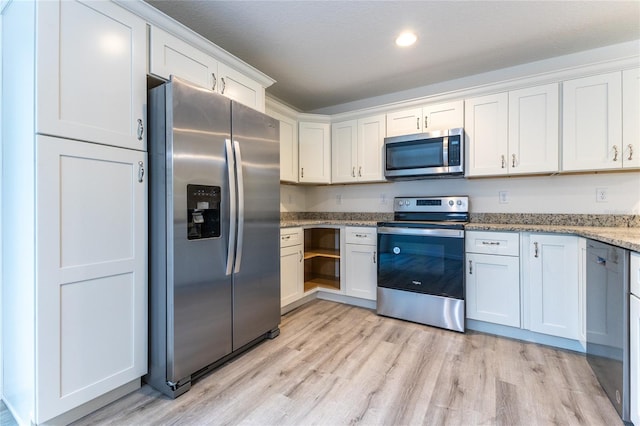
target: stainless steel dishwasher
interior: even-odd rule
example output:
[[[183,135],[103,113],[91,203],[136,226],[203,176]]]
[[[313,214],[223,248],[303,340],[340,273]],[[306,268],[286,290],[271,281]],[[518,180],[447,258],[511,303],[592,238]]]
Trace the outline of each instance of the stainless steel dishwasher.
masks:
[[[625,423],[630,424],[630,407],[629,388],[630,384],[629,355],[629,252],[624,249],[588,239],[587,244],[587,360],[605,392]]]

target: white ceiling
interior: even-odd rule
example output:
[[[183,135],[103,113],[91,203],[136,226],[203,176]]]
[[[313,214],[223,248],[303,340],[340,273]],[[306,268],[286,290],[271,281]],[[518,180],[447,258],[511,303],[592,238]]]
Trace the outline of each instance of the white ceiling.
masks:
[[[640,1],[247,1],[146,0],[155,7],[276,80],[267,92],[298,109],[306,112],[341,104],[570,53],[627,41],[640,39]],[[417,32],[418,42],[413,47],[401,49],[394,45],[394,38],[405,28]]]

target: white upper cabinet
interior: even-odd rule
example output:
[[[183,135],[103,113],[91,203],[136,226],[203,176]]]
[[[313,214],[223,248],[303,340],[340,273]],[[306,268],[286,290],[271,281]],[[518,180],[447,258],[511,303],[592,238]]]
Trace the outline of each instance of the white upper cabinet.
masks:
[[[443,130],[462,127],[464,120],[464,101],[455,101],[446,103],[434,104],[392,112],[387,114],[386,119],[386,133],[387,137],[424,132]]]
[[[507,165],[508,157],[507,147],[508,143],[508,93],[500,93],[491,95],[465,100],[465,125],[467,163],[467,176],[476,176],[499,175],[508,173]]]
[[[289,117],[280,116],[279,120],[280,126],[280,181],[298,183],[298,125],[296,120],[288,118]]]
[[[467,149],[468,161],[467,176],[481,176],[550,173],[558,171],[559,136],[559,97],[557,84],[550,84],[466,100],[465,130],[467,137]]]
[[[138,150],[146,150],[146,65],[146,22],[111,2],[50,1],[37,3],[37,126],[37,133],[52,135]]]
[[[151,25],[149,36],[150,42],[149,55],[149,73],[167,79],[172,75],[183,78],[193,83],[207,88],[243,104],[263,112],[265,107],[265,96],[264,87],[259,83],[221,62],[199,49],[168,33]]]
[[[299,182],[302,183],[331,183],[331,143],[330,124],[321,122],[309,122],[299,121]]]
[[[369,182],[384,180],[382,166],[383,151],[385,128],[385,115],[378,115],[362,119],[346,121],[332,124],[332,183]]]
[[[171,75],[176,75],[190,82],[215,91],[219,77],[217,73],[218,67],[218,61],[202,51],[156,27],[151,26],[149,32],[149,73],[168,80]]]
[[[358,135],[357,153],[358,165],[357,176],[359,181],[362,182],[384,181],[383,167],[382,162],[384,158],[383,152],[384,146],[384,139],[386,132],[386,128],[385,115],[378,115],[357,120]]]
[[[508,153],[508,160],[507,169],[509,174],[519,174],[557,172],[559,167],[558,159],[559,155],[559,91],[557,83],[519,90],[509,92]]]
[[[622,75],[623,101],[623,132],[622,141],[623,145],[622,154],[622,163],[624,168],[636,168],[640,167],[640,68],[637,68],[623,71]]]
[[[622,167],[623,163],[622,130],[622,88],[620,71],[566,81],[563,84],[563,144],[562,171],[568,171],[618,169]]]

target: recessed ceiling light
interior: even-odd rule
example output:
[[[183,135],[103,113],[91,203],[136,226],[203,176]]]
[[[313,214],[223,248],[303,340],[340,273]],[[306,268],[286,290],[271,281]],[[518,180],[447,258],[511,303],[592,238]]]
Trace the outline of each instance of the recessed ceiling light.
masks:
[[[396,38],[396,43],[398,46],[405,47],[409,46],[415,43],[417,39],[417,37],[414,33],[410,32],[405,32],[401,34]]]

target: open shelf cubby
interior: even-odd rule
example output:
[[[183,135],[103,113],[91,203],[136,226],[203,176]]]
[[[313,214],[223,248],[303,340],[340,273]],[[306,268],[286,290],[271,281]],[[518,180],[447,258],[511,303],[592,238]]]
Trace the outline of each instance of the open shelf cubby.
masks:
[[[310,228],[304,230],[304,288],[305,292],[318,288],[330,289],[340,291],[340,229],[334,228]]]

